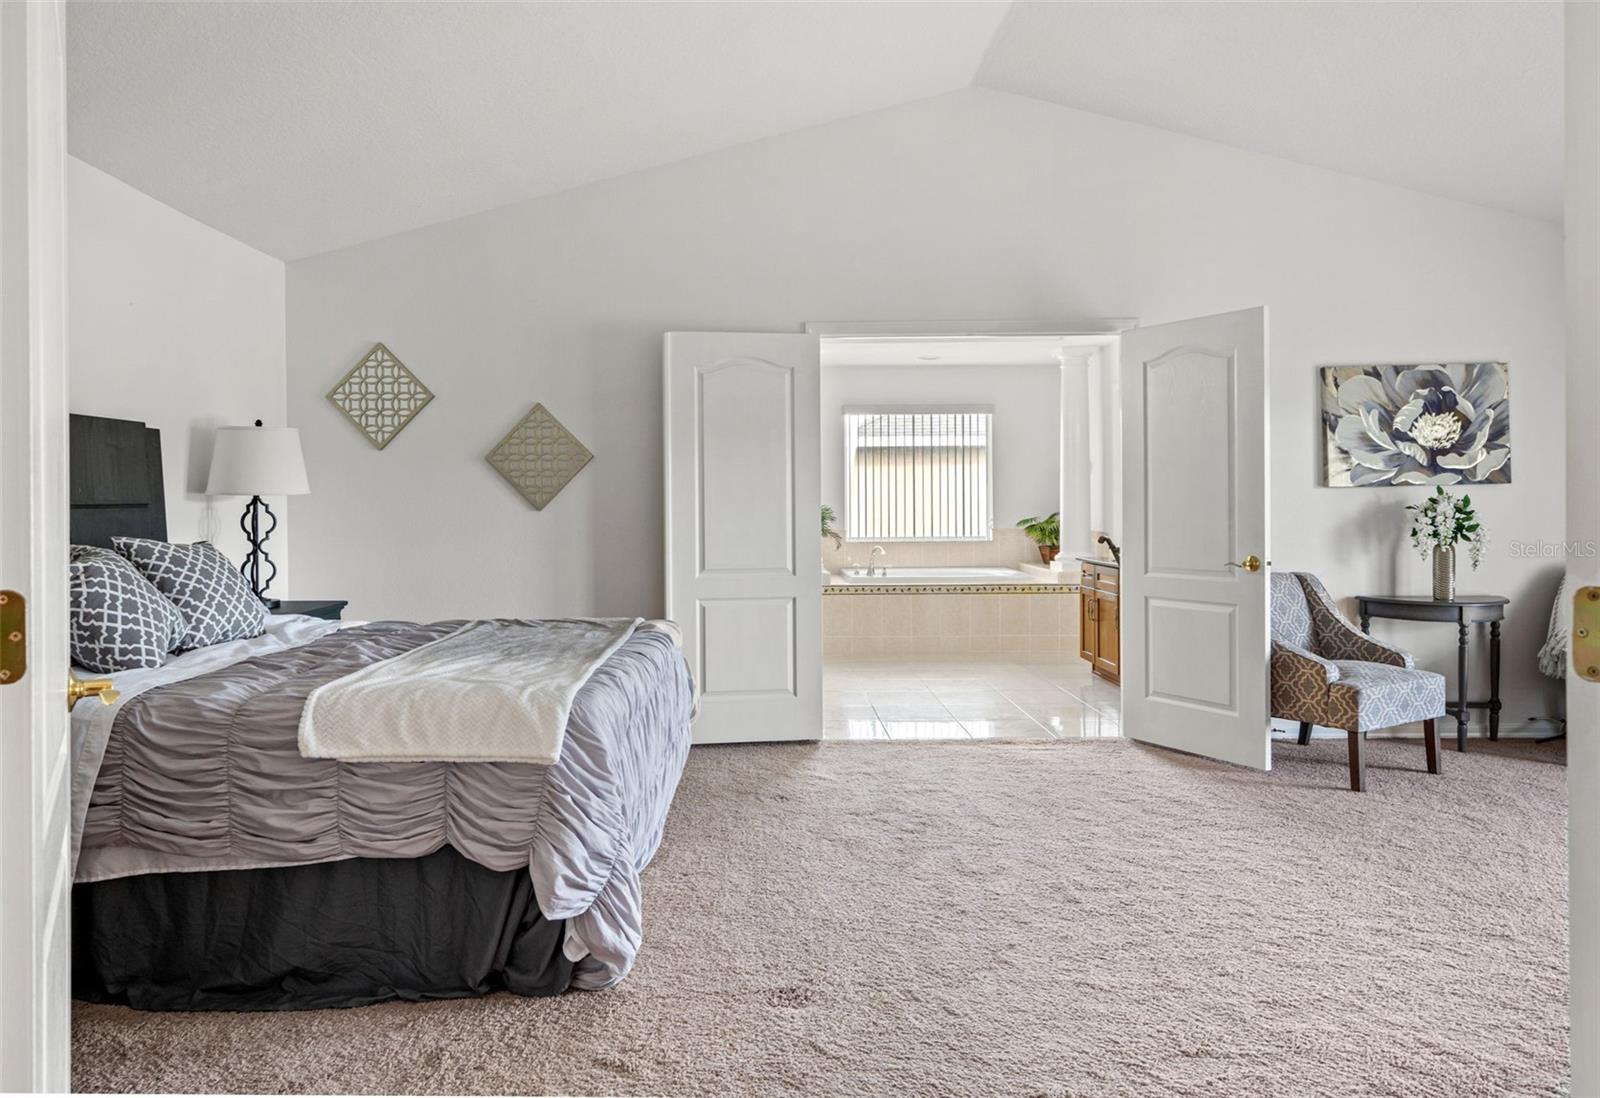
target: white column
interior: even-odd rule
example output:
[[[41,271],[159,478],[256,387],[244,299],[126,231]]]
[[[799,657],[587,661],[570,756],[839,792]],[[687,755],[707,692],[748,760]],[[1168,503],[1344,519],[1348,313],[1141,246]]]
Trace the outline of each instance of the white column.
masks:
[[[1076,555],[1091,553],[1091,486],[1095,468],[1091,454],[1089,362],[1094,353],[1094,348],[1060,348],[1057,353],[1061,366],[1061,474],[1060,478],[1061,568],[1071,570],[1076,568]]]
[[[1108,481],[1106,474],[1107,438],[1108,423],[1105,416],[1106,398],[1106,377],[1101,355],[1097,350],[1086,359],[1083,368],[1086,377],[1088,476],[1086,523],[1090,532],[1108,530]]]
[[[1098,373],[1103,387],[1103,400],[1096,413],[1102,417],[1105,446],[1099,455],[1100,467],[1099,477],[1105,500],[1104,523],[1098,527],[1120,545],[1123,535],[1123,482],[1122,402],[1120,360],[1120,342],[1112,341],[1099,349],[1096,360]]]

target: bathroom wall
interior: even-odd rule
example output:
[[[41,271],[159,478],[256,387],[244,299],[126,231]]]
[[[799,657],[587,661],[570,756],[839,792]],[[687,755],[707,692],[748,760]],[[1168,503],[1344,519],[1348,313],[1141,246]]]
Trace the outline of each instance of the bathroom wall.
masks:
[[[821,383],[822,429],[822,500],[839,514],[839,529],[844,533],[846,509],[845,452],[843,408],[854,405],[986,405],[994,408],[992,449],[994,542],[883,543],[891,566],[918,566],[938,564],[993,564],[1014,566],[1022,558],[1038,564],[1040,557],[1013,526],[1018,519],[1049,514],[1058,508],[1061,463],[1060,364],[1018,365],[942,362],[893,365],[824,365]],[[850,543],[827,559],[864,563],[873,543]]]

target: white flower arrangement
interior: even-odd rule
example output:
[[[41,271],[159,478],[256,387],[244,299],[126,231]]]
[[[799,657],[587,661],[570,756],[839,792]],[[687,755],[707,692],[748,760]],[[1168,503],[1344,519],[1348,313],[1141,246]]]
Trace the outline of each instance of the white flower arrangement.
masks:
[[[1479,566],[1487,536],[1467,495],[1457,499],[1442,487],[1437,487],[1435,493],[1420,504],[1406,506],[1414,515],[1410,532],[1411,542],[1422,557],[1427,558],[1434,549],[1452,548],[1461,541],[1467,543],[1470,562],[1475,571]]]

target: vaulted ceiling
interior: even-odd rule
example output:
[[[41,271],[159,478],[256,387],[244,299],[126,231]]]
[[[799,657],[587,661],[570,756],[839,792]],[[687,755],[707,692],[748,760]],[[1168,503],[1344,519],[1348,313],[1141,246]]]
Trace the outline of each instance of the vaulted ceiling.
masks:
[[[1535,217],[1559,217],[1561,161],[1561,5],[1546,3],[1016,3],[106,3],[75,0],[68,7],[69,140],[72,153],[168,204],[272,255],[293,259],[762,138],[974,85],[1033,97]]]
[[[1563,145],[1563,13],[1560,3],[1269,2],[1265,3],[1018,3],[976,75],[978,84],[1465,201],[1552,219],[1561,216]]]

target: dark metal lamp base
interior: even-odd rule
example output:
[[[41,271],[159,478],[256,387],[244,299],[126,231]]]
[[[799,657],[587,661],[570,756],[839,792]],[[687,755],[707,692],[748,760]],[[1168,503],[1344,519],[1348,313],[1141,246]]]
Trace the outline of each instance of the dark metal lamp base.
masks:
[[[240,526],[251,547],[241,566],[241,571],[251,586],[252,592],[270,608],[274,608],[277,600],[270,600],[264,595],[277,573],[277,567],[265,550],[264,545],[278,524],[275,514],[262,498],[258,495],[252,496],[241,517]],[[260,521],[263,512],[270,523],[263,531]],[[266,574],[264,579],[262,573],[265,568]]]

